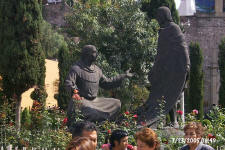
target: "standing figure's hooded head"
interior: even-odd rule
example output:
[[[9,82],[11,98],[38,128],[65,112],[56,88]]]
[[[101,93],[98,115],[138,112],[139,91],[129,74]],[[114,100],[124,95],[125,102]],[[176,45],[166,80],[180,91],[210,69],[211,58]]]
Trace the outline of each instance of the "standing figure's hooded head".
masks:
[[[96,61],[97,57],[97,50],[95,46],[93,45],[85,45],[82,50],[82,52],[81,57],[84,62],[84,60],[90,62],[91,63],[95,61]]]
[[[163,7],[159,7],[157,11],[157,14],[156,19],[158,22],[160,26],[161,27],[167,25],[168,23],[173,21],[172,18],[170,10],[168,7],[162,6]]]

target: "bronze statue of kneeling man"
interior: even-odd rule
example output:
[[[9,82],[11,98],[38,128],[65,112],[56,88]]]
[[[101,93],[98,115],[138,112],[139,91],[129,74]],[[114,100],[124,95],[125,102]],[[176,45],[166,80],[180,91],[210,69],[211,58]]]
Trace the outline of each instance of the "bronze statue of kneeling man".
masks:
[[[72,66],[69,72],[69,74],[65,82],[66,89],[71,95],[71,99],[68,106],[67,117],[68,115],[68,125],[73,122],[75,118],[73,114],[75,114],[74,100],[81,100],[81,111],[85,118],[90,121],[102,121],[108,119],[114,118],[117,113],[121,108],[121,104],[120,100],[112,98],[97,97],[98,91],[100,87],[104,89],[110,89],[114,88],[119,87],[124,79],[128,77],[132,77],[134,75],[127,70],[125,74],[121,74],[111,78],[110,79],[104,76],[101,69],[97,66],[94,63],[97,57],[97,51],[95,46],[91,45],[85,45],[82,50],[81,59]]]

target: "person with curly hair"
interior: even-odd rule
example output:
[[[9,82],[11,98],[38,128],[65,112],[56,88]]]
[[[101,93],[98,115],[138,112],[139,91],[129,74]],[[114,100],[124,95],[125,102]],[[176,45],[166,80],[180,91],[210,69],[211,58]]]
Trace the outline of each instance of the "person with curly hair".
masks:
[[[73,138],[67,147],[66,150],[94,150],[96,149],[93,143],[89,138],[85,137],[76,137],[74,138]]]
[[[183,150],[213,150],[215,149],[210,146],[205,144],[204,144],[201,142],[203,137],[204,132],[204,128],[201,123],[197,122],[199,123],[193,122],[189,122],[189,123],[185,125],[184,129],[185,137],[184,136],[185,140],[185,141],[187,145],[184,146],[180,149]]]
[[[159,150],[160,146],[160,142],[159,141],[156,133],[150,128],[144,128],[142,129],[135,134],[135,136],[137,143],[137,150]]]

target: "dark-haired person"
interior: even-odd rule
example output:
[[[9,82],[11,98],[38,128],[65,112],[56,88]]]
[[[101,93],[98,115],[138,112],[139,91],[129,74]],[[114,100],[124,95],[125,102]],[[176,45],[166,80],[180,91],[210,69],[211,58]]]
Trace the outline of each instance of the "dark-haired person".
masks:
[[[92,142],[95,148],[97,147],[97,129],[95,124],[91,122],[87,121],[79,121],[77,122],[73,125],[71,130],[72,136],[72,138],[79,137],[88,137]]]
[[[210,146],[205,144],[204,144],[200,142],[203,134],[204,129],[201,124],[202,123],[190,122],[189,123],[185,125],[184,129],[186,145],[181,148],[181,150],[213,150],[215,149]]]
[[[93,143],[89,138],[85,137],[76,137],[74,138],[73,138],[67,147],[66,150],[95,150],[95,147]]]
[[[148,128],[144,128],[142,129],[135,134],[135,135],[137,142],[137,150],[159,150],[160,145],[159,142],[157,135],[152,129]]]
[[[132,145],[128,144],[128,133],[126,131],[118,129],[119,130],[114,130],[111,135],[109,140],[110,142],[110,144],[104,144],[102,147],[103,150],[132,150],[135,148]]]

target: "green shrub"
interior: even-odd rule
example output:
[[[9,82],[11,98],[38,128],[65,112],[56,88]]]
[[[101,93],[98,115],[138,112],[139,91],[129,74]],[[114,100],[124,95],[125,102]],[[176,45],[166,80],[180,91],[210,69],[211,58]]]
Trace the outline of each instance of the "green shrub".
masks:
[[[189,47],[190,51],[190,61],[191,65],[190,72],[189,89],[189,91],[188,98],[189,96],[188,103],[189,110],[191,110],[195,109],[199,110],[199,117],[202,121],[204,115],[203,108],[204,103],[203,96],[203,89],[204,91],[203,84],[203,67],[202,69],[203,61],[203,56],[202,51],[198,43],[191,43]]]
[[[69,44],[68,45],[66,44],[61,47],[59,53],[58,58],[59,64],[58,62],[59,74],[59,93],[57,97],[57,99],[59,107],[65,110],[67,109],[67,105],[71,97],[70,96],[68,92],[66,91],[65,86],[65,81],[68,75],[70,67],[72,66],[72,64],[78,60],[80,53],[80,49],[76,47],[72,41],[68,41]]]
[[[31,115],[28,109],[26,107],[22,112],[21,119],[21,123],[22,127],[24,127],[28,129],[30,128],[31,122]]]
[[[44,85],[45,75],[45,58],[42,49],[40,41],[40,27],[42,20],[41,8],[39,1],[35,0],[25,1],[27,0],[13,1],[15,0],[4,1],[4,5],[0,5],[0,14],[5,14],[0,16],[0,54],[0,61],[1,75],[3,79],[3,90],[5,94],[9,99],[9,100],[16,101],[16,114],[15,118],[18,130],[20,127],[21,97],[22,93],[26,91],[35,85],[39,85],[41,89]]]
[[[42,21],[40,30],[41,32],[41,42],[43,50],[45,53],[46,58],[50,59],[55,58],[59,57],[58,56],[59,49],[66,43],[64,39],[63,35],[61,35],[56,31],[53,30],[51,25],[45,21]]]

